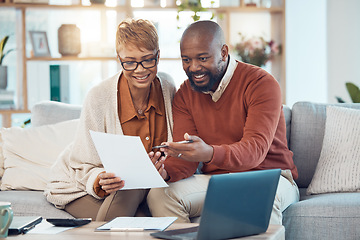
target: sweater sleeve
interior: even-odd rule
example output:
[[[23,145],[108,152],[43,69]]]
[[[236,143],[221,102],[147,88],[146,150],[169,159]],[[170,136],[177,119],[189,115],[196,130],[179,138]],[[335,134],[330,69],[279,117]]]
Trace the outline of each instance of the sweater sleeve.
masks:
[[[100,131],[100,124],[96,124],[96,122],[92,108],[93,103],[92,91],[90,91],[84,102],[76,135],[74,140],[60,155],[55,163],[51,168],[51,172],[47,186],[47,188],[44,193],[48,201],[52,203],[57,207],[62,209],[67,204],[73,200],[88,194],[98,199],[101,198],[94,190],[94,184],[99,173],[105,171],[94,147],[89,133],[89,129],[96,131]]]
[[[246,105],[247,110],[247,114],[242,137],[240,141],[231,144],[213,145],[214,151],[213,157],[211,161],[204,164],[204,171],[211,171],[214,169],[220,169],[231,172],[236,171],[245,171],[253,169],[259,166],[265,159],[272,143],[278,126],[282,107],[281,93],[279,84],[268,74],[255,81],[251,81],[247,87],[244,96],[244,105]]]
[[[73,150],[70,157],[70,166],[75,172],[75,179],[76,183],[80,188],[85,190],[88,194],[96,198],[101,198],[94,190],[94,185],[99,174],[105,170],[98,155],[90,134],[89,130],[100,132],[106,132],[111,133],[111,126],[108,126],[107,121],[107,111],[112,108],[113,104],[109,94],[104,93],[105,88],[94,88],[89,93],[84,102],[81,118],[81,123],[79,127],[79,133],[75,141]],[[107,104],[109,108],[104,108]]]
[[[74,200],[87,194],[99,199],[101,197],[96,194],[94,187],[98,175],[105,170],[94,146],[89,130],[117,134],[123,134],[117,112],[117,84],[121,71],[109,79],[105,80],[90,90],[85,99],[83,105],[77,132],[74,140],[62,153],[52,167],[49,181],[46,189],[44,193],[48,201],[63,209],[65,205]]]
[[[173,109],[172,107],[173,114],[174,126],[173,137],[174,141],[182,141],[185,131],[191,135],[198,135],[195,124],[192,117],[190,112],[185,103],[184,96],[181,89],[175,95],[173,102]],[[191,176],[195,173],[198,166],[198,162],[191,162],[178,158],[169,156],[166,160],[164,164],[167,172],[170,178],[169,182],[174,182]],[[180,122],[182,124],[176,124]]]

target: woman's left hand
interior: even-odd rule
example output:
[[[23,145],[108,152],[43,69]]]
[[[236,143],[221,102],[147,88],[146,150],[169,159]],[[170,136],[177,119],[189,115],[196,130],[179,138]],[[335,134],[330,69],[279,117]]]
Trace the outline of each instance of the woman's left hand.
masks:
[[[168,176],[166,171],[164,167],[164,163],[166,158],[166,156],[161,156],[161,152],[159,151],[155,153],[152,150],[148,155],[157,170],[162,177],[163,179],[167,179]]]
[[[102,172],[104,173],[100,173],[98,177],[100,178],[99,183],[101,187],[106,193],[110,193],[115,192],[119,190],[124,187],[125,183],[120,177],[116,177],[114,173],[112,173]]]

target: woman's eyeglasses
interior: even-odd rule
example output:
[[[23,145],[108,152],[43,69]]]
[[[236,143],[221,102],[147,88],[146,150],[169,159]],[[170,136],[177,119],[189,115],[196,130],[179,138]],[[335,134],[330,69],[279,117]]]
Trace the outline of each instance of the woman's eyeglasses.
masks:
[[[121,59],[119,55],[119,60],[124,70],[129,71],[133,71],[137,68],[140,63],[142,67],[146,69],[152,68],[153,67],[157,64],[158,56],[158,51],[156,54],[156,57],[154,58],[147,59],[139,62],[135,61],[127,61],[125,62],[121,61]]]

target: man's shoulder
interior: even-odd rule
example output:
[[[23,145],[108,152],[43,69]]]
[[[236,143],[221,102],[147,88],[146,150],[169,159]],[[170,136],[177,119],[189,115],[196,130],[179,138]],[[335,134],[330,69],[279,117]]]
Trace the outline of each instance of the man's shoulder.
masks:
[[[181,83],[181,84],[176,93],[175,96],[178,95],[184,96],[188,97],[193,96],[197,94],[203,94],[199,92],[198,92],[193,89],[192,88],[189,80],[188,79]]]
[[[242,79],[243,82],[244,80],[248,84],[261,82],[262,83],[267,82],[278,85],[278,81],[274,78],[274,76],[267,72],[267,71],[260,67],[245,63],[241,62],[238,62],[238,65],[234,73],[233,77]]]

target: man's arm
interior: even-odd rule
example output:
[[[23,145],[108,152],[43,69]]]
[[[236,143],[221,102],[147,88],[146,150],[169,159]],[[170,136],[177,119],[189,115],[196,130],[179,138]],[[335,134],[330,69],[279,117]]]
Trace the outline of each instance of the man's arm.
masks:
[[[214,171],[230,172],[239,171],[246,171],[258,167],[264,160],[269,150],[274,138],[279,122],[282,104],[280,88],[276,80],[266,74],[261,80],[252,81],[248,84],[240,105],[244,105],[246,109],[243,113],[239,115],[239,123],[243,133],[239,133],[239,140],[228,144],[213,144],[210,142],[206,143],[200,139],[197,143],[203,143],[195,147],[195,143],[177,146],[176,143],[167,143],[172,147],[165,151],[174,157],[181,152],[183,160],[199,162],[205,162],[203,171],[210,173]],[[182,96],[178,94],[174,103],[174,139],[183,140],[184,131],[192,135],[198,135],[192,116],[186,107],[185,98],[189,105],[189,96]],[[210,159],[203,157],[199,158],[198,154],[205,149],[212,153]],[[221,127],[227,128],[229,124],[224,120]],[[202,129],[202,135],[206,135],[207,129]],[[205,157],[206,153],[203,152],[200,155]],[[204,121],[197,124],[206,124]],[[175,166],[175,163],[170,164]]]
[[[184,140],[184,136],[183,129],[186,129],[187,132],[192,135],[197,135],[196,127],[190,112],[185,103],[183,96],[180,89],[175,95],[173,102],[173,117],[174,123],[173,138],[174,142],[180,141]],[[184,160],[180,155],[180,158],[177,157],[179,153],[169,155],[166,151],[170,149],[163,149],[168,156],[164,164],[165,169],[169,178],[169,182],[174,182],[191,176],[195,173],[198,166],[198,162],[192,162]]]
[[[211,171],[214,169],[219,169],[232,172],[235,171],[246,171],[258,167],[265,159],[268,153],[278,127],[282,107],[281,94],[280,88],[277,81],[268,76],[264,76],[264,78],[257,81],[252,81],[248,86],[244,94],[247,113],[243,130],[243,135],[240,141],[229,144],[213,145],[214,151],[213,157],[210,162],[204,164],[204,171]]]

